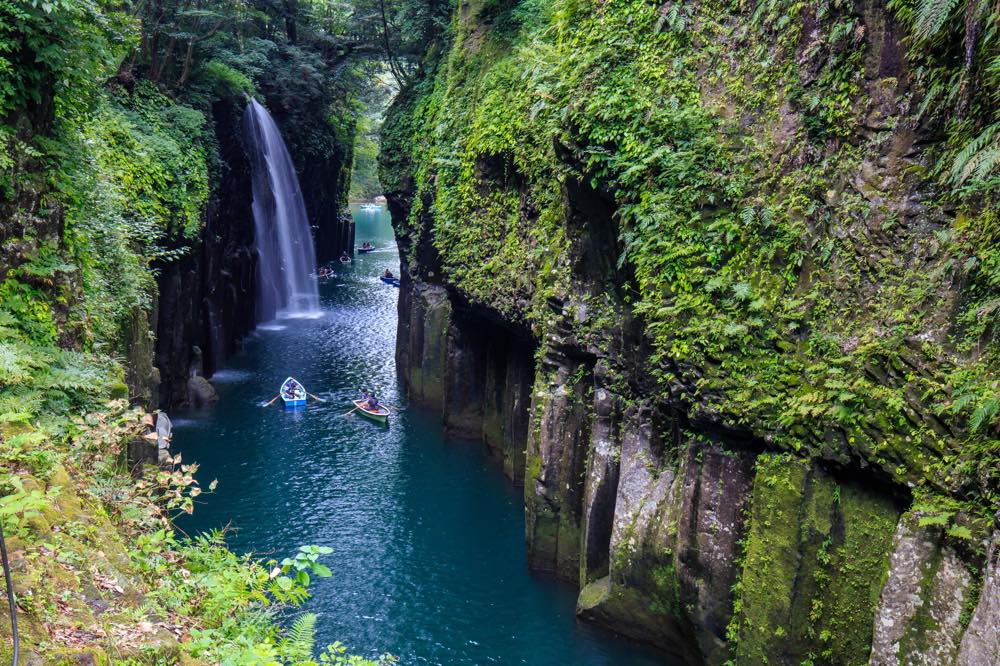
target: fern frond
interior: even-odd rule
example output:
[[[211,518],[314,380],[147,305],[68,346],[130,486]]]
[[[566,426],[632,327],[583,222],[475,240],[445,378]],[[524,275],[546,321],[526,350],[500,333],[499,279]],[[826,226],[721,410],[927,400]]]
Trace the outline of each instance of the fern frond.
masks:
[[[296,663],[311,660],[315,646],[315,628],[317,617],[314,613],[306,613],[297,618],[280,644],[280,652],[287,662]]]
[[[958,0],[921,0],[917,12],[915,28],[919,39],[926,40],[931,39],[939,33],[958,4]]]
[[[1000,406],[1000,401],[994,398],[987,400],[974,411],[969,420],[969,428],[970,432],[974,433],[978,431],[985,425],[989,425],[994,421]]]
[[[986,128],[978,135],[965,144],[955,157],[950,172],[950,179],[953,183],[962,184],[971,176],[979,172],[988,173],[992,166],[997,166],[995,161],[984,171],[980,168],[989,160],[985,159],[989,156],[982,154],[997,150],[998,146],[991,145],[1000,132],[1000,123],[994,123]]]
[[[982,151],[976,156],[975,163],[975,167],[970,175],[973,182],[984,182],[997,168],[1000,163],[1000,146],[992,146]]]

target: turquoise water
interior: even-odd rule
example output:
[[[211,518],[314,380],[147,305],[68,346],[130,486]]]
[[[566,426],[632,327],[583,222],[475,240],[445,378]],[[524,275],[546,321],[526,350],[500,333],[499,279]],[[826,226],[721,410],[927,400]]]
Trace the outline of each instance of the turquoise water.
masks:
[[[217,477],[219,485],[180,526],[189,532],[231,525],[230,545],[238,551],[282,558],[304,544],[322,544],[336,549],[326,560],[335,576],[315,582],[306,609],[319,614],[318,644],[341,640],[355,652],[372,656],[387,650],[401,658],[401,664],[504,664],[647,665],[669,663],[662,655],[574,620],[575,589],[527,571],[521,491],[510,486],[480,443],[444,438],[438,415],[405,406],[393,360],[398,289],[381,283],[377,276],[387,267],[398,274],[398,257],[385,210],[376,212],[356,211],[358,243],[374,238],[377,251],[356,257],[352,266],[335,265],[335,276],[320,286],[321,310],[315,317],[275,321],[260,328],[247,342],[245,350],[214,378],[222,400],[213,409],[176,415],[174,446],[189,461],[199,461],[202,486]],[[375,387],[390,405],[401,407],[385,427],[345,413],[361,385]],[[288,374],[326,400],[297,413],[258,406],[273,396]]]

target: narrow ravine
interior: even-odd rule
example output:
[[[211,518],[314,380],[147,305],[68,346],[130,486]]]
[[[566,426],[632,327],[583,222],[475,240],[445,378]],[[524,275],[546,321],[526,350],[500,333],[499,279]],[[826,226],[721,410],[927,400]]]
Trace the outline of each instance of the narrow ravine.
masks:
[[[358,386],[375,387],[390,405],[402,405],[394,364],[397,290],[377,280],[385,267],[398,272],[398,258],[387,212],[355,210],[358,243],[373,238],[379,249],[346,267],[337,265],[335,276],[321,285],[321,317],[278,320],[260,327],[237,357],[214,378],[222,400],[213,409],[177,414],[174,446],[187,460],[200,462],[199,479],[219,479],[218,491],[206,497],[181,527],[190,533],[230,525],[229,543],[236,551],[283,557],[302,544],[328,545],[336,550],[327,560],[335,576],[316,582],[307,609],[319,613],[318,644],[341,640],[357,653],[392,652],[405,664],[663,664],[665,657],[574,620],[575,589],[527,571],[521,490],[511,487],[479,443],[444,438],[438,415],[404,407],[383,428],[347,413]],[[289,373],[328,401],[297,414],[260,406]]]

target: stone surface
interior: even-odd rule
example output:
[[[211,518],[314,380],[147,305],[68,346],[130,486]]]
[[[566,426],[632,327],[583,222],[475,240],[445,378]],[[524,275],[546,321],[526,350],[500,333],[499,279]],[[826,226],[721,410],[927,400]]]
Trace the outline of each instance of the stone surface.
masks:
[[[583,586],[597,578],[607,577],[609,572],[609,547],[614,518],[621,452],[613,393],[603,388],[594,391],[593,406],[594,414],[589,445],[590,452],[587,463],[583,505],[580,582]]]
[[[820,468],[788,455],[764,454],[758,457],[751,499],[745,549],[736,601],[739,607],[731,627],[735,634],[734,656],[737,663],[802,663],[821,649],[825,663],[858,665],[868,663],[877,599],[888,564],[899,512],[893,501],[875,487],[854,479],[837,478]]]
[[[218,400],[218,396],[216,390],[206,378],[199,376],[194,376],[189,378],[187,386],[188,390],[188,400],[190,404],[197,406],[205,406],[215,404]]]
[[[447,353],[447,339],[451,316],[451,306],[445,288],[424,283],[411,283],[405,290],[406,298],[400,301],[401,318],[397,336],[397,364],[406,384],[409,400],[416,404],[442,410],[444,395],[444,381]]]
[[[978,666],[986,664],[1000,664],[1000,531],[994,531],[987,555],[984,578],[982,582],[979,599],[961,642],[957,661],[960,666]]]
[[[904,516],[899,522],[893,542],[893,549],[887,581],[881,593],[879,606],[875,619],[870,664],[874,666],[894,666],[901,665],[928,666],[954,663],[962,632],[961,615],[973,581],[971,575],[956,553],[944,543],[940,528],[918,526],[919,516],[911,513]]]
[[[584,471],[589,438],[590,410],[585,395],[592,382],[590,371],[585,363],[550,354],[543,362],[534,385],[531,409],[531,429],[527,444],[525,482],[525,516],[529,566],[538,570],[553,573],[561,578],[575,582],[579,579],[579,562]]]

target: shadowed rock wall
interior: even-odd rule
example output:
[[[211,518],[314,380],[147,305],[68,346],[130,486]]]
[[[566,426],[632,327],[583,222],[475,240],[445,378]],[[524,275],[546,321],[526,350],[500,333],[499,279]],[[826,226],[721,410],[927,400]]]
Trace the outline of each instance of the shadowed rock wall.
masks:
[[[158,305],[154,315],[156,330],[155,363],[160,375],[159,405],[166,409],[186,404],[195,399],[188,386],[191,375],[210,377],[240,346],[241,341],[258,323],[255,307],[257,277],[250,166],[241,138],[242,107],[230,102],[218,102],[212,110],[220,161],[218,180],[206,214],[206,223],[199,241],[189,254],[160,268]],[[324,162],[303,168],[301,185],[317,248],[317,259],[322,262],[353,248],[354,223],[342,207],[350,165],[349,154],[334,153]]]
[[[944,245],[963,234],[963,219],[984,221],[990,215],[972,204],[962,219],[930,173],[940,155],[942,129],[917,110],[923,91],[896,12],[883,3],[720,6],[554,0],[550,3],[460,3],[448,39],[430,49],[416,82],[401,92],[384,124],[381,172],[403,260],[397,357],[412,402],[440,409],[448,432],[483,439],[523,488],[529,565],[579,586],[578,615],[660,647],[694,664],[998,664],[997,536],[981,498],[995,496],[995,469],[972,459],[996,433],[970,433],[955,404],[954,362],[974,378],[990,381],[990,364],[954,354],[967,276],[947,272],[983,248]]]

